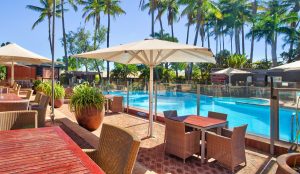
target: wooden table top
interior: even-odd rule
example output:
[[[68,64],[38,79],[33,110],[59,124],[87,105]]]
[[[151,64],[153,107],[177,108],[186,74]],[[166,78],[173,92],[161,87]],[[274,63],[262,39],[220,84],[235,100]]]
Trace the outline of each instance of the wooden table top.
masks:
[[[218,125],[228,124],[226,123],[228,122],[223,120],[211,118],[201,116],[193,115],[190,115],[186,116],[183,120],[183,122],[188,124],[193,125],[200,128],[209,128],[214,127]]]
[[[0,173],[97,173],[101,174],[104,173],[80,148],[79,146],[74,143],[68,135],[64,133],[60,127],[46,127],[48,128],[26,129],[3,131],[0,132]]]
[[[4,94],[0,95],[0,101],[10,101],[23,100],[23,99],[14,93],[7,93],[9,94]]]

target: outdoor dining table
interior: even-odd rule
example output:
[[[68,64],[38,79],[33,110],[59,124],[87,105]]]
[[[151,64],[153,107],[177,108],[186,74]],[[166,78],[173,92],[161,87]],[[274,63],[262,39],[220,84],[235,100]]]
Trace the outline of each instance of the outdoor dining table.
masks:
[[[211,118],[195,115],[189,115],[182,117],[185,119],[181,120],[185,123],[185,125],[196,129],[200,129],[201,131],[201,141],[202,139],[201,148],[201,163],[205,163],[205,132],[209,129],[216,128],[218,129],[217,133],[220,134],[221,132],[221,128],[226,126],[228,123],[227,121]]]
[[[48,127],[47,128],[25,129],[4,131],[0,131],[0,173],[96,173],[101,174],[105,172],[85,154],[60,127]]]
[[[16,94],[14,93],[8,93],[6,94],[1,94],[0,97],[0,102],[3,101],[13,101],[24,100]]]

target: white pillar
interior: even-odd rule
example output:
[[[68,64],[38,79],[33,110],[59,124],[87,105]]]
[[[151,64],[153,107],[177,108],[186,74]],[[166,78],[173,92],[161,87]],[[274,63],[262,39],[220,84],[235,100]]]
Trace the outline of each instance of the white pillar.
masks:
[[[11,85],[13,85],[14,81],[14,61],[12,61],[11,68]]]
[[[152,137],[153,137],[153,70],[154,66],[152,65],[150,65],[150,72],[149,87],[149,136]]]

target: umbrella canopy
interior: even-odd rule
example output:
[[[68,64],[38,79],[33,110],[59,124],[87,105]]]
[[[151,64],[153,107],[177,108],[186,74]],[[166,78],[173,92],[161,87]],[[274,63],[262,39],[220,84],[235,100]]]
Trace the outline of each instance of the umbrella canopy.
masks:
[[[20,46],[16,44],[10,44],[0,48],[0,62],[11,62],[12,66],[11,70],[12,72],[11,85],[14,81],[14,62],[18,62],[34,64],[39,64],[44,63],[51,62],[51,60],[25,49]]]
[[[300,61],[297,61],[290,63],[275,67],[272,68],[267,71],[271,72],[277,71],[280,72],[284,72],[289,71],[300,70]]]
[[[153,68],[157,65],[163,62],[196,62],[211,63],[215,63],[215,59],[213,58],[213,54],[210,49],[199,47],[182,44],[171,42],[154,39],[146,39],[141,41],[140,41],[117,46],[84,53],[72,56],[75,57],[102,59],[119,63],[126,64],[143,64],[148,65],[150,69],[149,90],[149,102],[150,136],[154,135],[153,134],[153,96],[152,98],[153,90]]]
[[[32,52],[28,50],[23,48],[20,46],[16,44],[10,44],[0,48],[0,61],[3,62],[18,62],[36,64],[38,64],[50,62],[52,61],[49,59]]]
[[[227,68],[219,71],[217,71],[211,74],[216,75],[217,75],[221,74],[229,76],[231,75],[238,74],[251,74],[250,72],[236,69],[232,68]]]
[[[229,84],[231,87],[231,76],[235,74],[251,74],[251,72],[240,70],[232,68],[229,68],[231,67],[225,69],[212,73],[214,75],[222,75],[220,74],[225,75],[227,75],[229,78]]]

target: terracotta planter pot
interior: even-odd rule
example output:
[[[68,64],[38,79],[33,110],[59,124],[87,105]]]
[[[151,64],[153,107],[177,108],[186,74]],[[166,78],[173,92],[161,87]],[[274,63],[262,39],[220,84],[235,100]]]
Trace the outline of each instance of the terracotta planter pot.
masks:
[[[75,116],[77,121],[79,125],[90,131],[93,131],[97,129],[101,124],[103,120],[105,112],[104,105],[102,111],[100,111],[95,107],[88,107],[84,109],[82,109],[81,113],[75,113]]]
[[[60,108],[64,103],[64,99],[55,99],[54,102],[54,108]],[[49,102],[50,107],[52,104],[52,98]]]
[[[299,173],[292,168],[294,164],[298,165],[299,167],[300,163],[300,153],[288,153],[290,154],[285,154],[278,157],[277,160],[278,167],[276,173],[277,174],[297,174]]]

